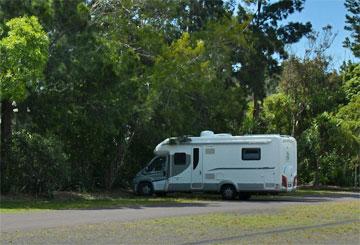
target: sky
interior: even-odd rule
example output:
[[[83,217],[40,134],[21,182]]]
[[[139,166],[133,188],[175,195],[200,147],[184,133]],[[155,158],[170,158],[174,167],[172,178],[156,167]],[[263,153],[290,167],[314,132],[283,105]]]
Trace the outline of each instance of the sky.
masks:
[[[325,26],[330,24],[333,28],[333,32],[338,34],[337,35],[332,45],[326,54],[333,56],[333,68],[338,69],[342,64],[346,60],[350,60],[359,62],[359,59],[356,59],[352,54],[350,50],[342,47],[342,42],[344,41],[345,37],[350,36],[350,32],[344,30],[345,22],[346,18],[345,17],[347,11],[344,5],[344,0],[306,0],[304,8],[300,13],[295,13],[288,17],[289,21],[311,22],[315,31],[319,31]],[[304,37],[300,42],[292,45],[288,49],[290,53],[303,57],[308,43]]]

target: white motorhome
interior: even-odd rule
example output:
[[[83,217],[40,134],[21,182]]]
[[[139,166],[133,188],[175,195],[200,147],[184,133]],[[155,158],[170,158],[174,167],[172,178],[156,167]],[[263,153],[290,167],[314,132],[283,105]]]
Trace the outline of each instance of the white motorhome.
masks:
[[[145,168],[138,173],[134,179],[134,190],[141,195],[163,194],[169,192],[220,192],[224,199],[233,199],[238,196],[242,199],[248,199],[253,193],[275,193],[292,191],[297,188],[297,150],[296,141],[293,137],[280,135],[256,135],[234,136],[230,134],[215,134],[211,131],[202,131],[200,137],[177,137],[169,138],[157,145],[154,151],[155,156]]]

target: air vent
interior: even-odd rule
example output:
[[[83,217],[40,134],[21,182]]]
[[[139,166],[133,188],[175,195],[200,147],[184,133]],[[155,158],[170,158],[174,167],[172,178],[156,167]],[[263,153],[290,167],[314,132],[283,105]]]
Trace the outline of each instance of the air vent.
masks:
[[[215,174],[206,174],[205,177],[207,179],[215,179]]]
[[[205,149],[205,154],[215,154],[215,149],[213,148],[209,148]]]

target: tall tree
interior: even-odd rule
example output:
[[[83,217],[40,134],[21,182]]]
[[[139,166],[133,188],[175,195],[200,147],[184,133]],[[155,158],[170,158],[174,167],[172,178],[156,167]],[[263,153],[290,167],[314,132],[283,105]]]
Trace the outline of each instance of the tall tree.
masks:
[[[25,99],[29,93],[39,82],[43,77],[43,71],[47,61],[49,40],[41,25],[36,17],[22,17],[20,18],[14,18],[6,22],[6,35],[0,41],[0,77],[1,99],[1,128],[2,160],[2,171],[4,167],[3,165],[6,160],[6,153],[8,153],[8,146],[11,135],[13,107],[13,101],[19,102]]]
[[[30,1],[18,0],[0,0],[0,25],[5,25],[5,22],[11,19],[16,17],[27,16],[36,16],[43,27],[46,31],[52,24],[54,11],[53,4],[54,0],[34,0]]]
[[[182,30],[191,33],[203,29],[209,21],[214,21],[221,20],[224,16],[229,18],[232,16],[234,1],[212,0],[213,1],[203,0],[180,0],[178,6],[178,12],[177,21],[181,29]]]
[[[344,4],[347,9],[349,13],[350,14],[346,14],[346,22],[347,24],[344,29],[350,32],[351,32],[351,39],[347,37],[344,42],[344,46],[351,49],[355,57],[360,57],[360,2],[356,0],[345,0]]]
[[[336,107],[343,99],[343,94],[341,88],[341,80],[335,71],[328,71],[328,65],[327,61],[319,57],[312,60],[308,60],[306,59],[302,61],[294,57],[292,57],[283,64],[284,68],[281,76],[280,87],[280,91],[287,95],[291,104],[289,111],[292,116],[291,135],[298,136],[310,125],[312,118],[325,111],[333,111]]]
[[[299,22],[291,22],[284,24],[287,17],[296,11],[302,11],[305,0],[284,0],[275,2],[266,0],[252,0],[240,2],[238,10],[238,18],[240,22],[251,21],[246,30],[245,37],[252,47],[237,55],[235,63],[239,63],[241,67],[237,74],[240,80],[248,85],[253,96],[253,103],[254,105],[253,116],[256,122],[258,122],[261,105],[265,94],[265,78],[281,71],[276,56],[278,56],[282,59],[287,59],[287,53],[285,49],[285,45],[297,42],[305,35],[311,31],[311,24],[308,22],[304,24]]]

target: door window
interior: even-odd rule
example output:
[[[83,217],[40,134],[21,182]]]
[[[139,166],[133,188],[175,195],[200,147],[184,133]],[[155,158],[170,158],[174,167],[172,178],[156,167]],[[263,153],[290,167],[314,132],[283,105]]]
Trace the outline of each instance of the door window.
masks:
[[[194,148],[193,151],[193,169],[196,169],[197,165],[198,167],[199,159],[199,148]]]

